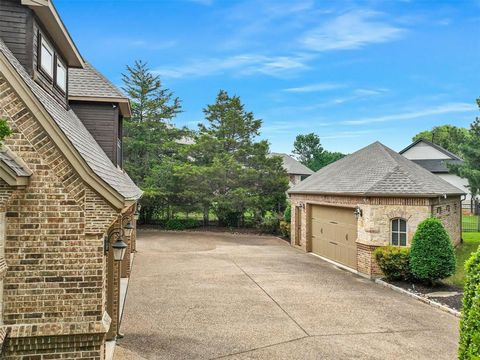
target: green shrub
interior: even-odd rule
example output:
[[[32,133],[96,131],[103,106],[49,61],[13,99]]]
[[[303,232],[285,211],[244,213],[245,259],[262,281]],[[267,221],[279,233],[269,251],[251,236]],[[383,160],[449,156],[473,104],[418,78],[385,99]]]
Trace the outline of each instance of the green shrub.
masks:
[[[198,220],[190,219],[171,219],[166,221],[164,226],[166,230],[184,230],[193,228],[198,227],[200,226],[200,222]]]
[[[467,360],[480,359],[480,247],[469,259],[465,265],[466,274],[463,300],[462,315],[460,326],[459,360]]]
[[[290,223],[291,221],[291,203],[288,203],[288,204],[284,212],[284,221]]]
[[[284,220],[279,222],[281,223],[279,224],[280,228],[280,232],[282,235],[283,236],[289,239],[290,239],[291,233],[291,226],[290,222],[284,221]]]
[[[454,250],[452,243],[440,220],[432,217],[420,223],[413,238],[410,253],[410,268],[412,273],[417,279],[430,284],[437,280],[448,277],[455,273],[456,266],[456,262]]]
[[[374,252],[374,256],[380,268],[388,280],[400,280],[409,281],[413,279],[410,269],[410,251],[408,248],[395,246],[378,247]]]
[[[280,224],[279,218],[276,214],[269,212],[268,211],[262,219],[259,225],[259,228],[263,233],[276,234],[279,232],[279,222]]]

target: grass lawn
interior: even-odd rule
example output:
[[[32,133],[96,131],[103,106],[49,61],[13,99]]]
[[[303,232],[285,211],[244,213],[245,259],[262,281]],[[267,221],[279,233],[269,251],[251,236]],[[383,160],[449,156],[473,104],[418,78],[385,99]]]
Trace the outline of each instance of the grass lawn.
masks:
[[[480,231],[479,225],[480,226],[479,216],[477,215],[463,215],[462,218],[462,225],[463,231]]]
[[[461,245],[456,248],[455,253],[456,251],[457,266],[456,273],[452,276],[447,279],[446,278],[446,282],[463,287],[464,283],[464,278],[465,274],[464,267],[465,261],[470,257],[471,253],[477,250],[480,245],[480,232],[472,233],[467,232],[462,234],[464,241]]]

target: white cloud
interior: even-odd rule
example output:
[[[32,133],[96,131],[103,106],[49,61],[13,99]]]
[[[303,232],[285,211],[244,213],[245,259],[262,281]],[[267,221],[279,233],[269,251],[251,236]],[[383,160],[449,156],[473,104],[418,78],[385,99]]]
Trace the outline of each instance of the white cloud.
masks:
[[[346,87],[344,86],[346,85],[335,83],[316,83],[318,84],[313,84],[302,86],[284,89],[284,91],[294,93],[299,93],[320,92],[332,90],[333,90]]]
[[[320,52],[333,50],[354,49],[360,48],[373,43],[381,43],[397,39],[405,30],[395,26],[379,20],[376,20],[381,14],[377,12],[366,10],[354,10],[341,15],[331,20],[316,28],[306,32],[301,40],[301,44],[307,49]]]
[[[310,57],[301,55],[287,56],[269,56],[254,54],[242,54],[223,58],[199,59],[180,66],[158,68],[154,72],[164,77],[177,78],[196,76],[205,76],[219,74],[229,71],[236,71],[234,75],[245,75],[261,74],[273,76],[281,76],[288,75],[295,71],[303,70],[309,67],[306,63]]]
[[[331,139],[350,138],[354,138],[359,137],[363,135],[366,135],[382,131],[380,130],[375,129],[373,130],[368,130],[348,131],[344,131],[327,134],[323,136],[321,136],[321,139]]]
[[[348,125],[362,125],[375,123],[379,123],[403,120],[410,120],[424,117],[428,116],[445,114],[452,113],[468,112],[475,111],[476,107],[469,103],[452,103],[425,109],[419,110],[395,114],[388,115],[377,117],[367,118],[352,120],[348,120],[341,122],[341,124]]]

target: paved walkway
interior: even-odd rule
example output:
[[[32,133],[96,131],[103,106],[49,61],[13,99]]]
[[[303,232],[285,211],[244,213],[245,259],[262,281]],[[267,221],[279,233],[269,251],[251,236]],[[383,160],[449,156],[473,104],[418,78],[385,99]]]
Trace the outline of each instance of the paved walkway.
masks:
[[[272,237],[264,237],[207,233],[182,233],[151,231],[139,232],[136,256],[121,330],[125,335],[115,353],[115,359],[377,359],[455,359],[458,336],[458,318],[335,267],[314,256],[295,250],[283,241]]]

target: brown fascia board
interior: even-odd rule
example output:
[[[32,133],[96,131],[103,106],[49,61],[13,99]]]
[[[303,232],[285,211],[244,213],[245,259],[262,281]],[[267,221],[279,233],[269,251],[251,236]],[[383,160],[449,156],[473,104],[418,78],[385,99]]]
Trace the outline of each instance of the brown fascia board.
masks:
[[[29,7],[35,14],[44,26],[66,60],[69,67],[80,68],[84,68],[85,64],[83,59],[54,6],[51,0],[21,0],[21,4]]]
[[[42,126],[79,175],[94,190],[115,208],[120,210],[124,208],[126,204],[126,199],[96,174],[93,171],[81,156],[79,152],[75,149],[73,145],[25,83],[21,77],[12,66],[4,54],[0,53],[0,72],[14,89],[18,95],[30,110],[36,117]]]
[[[95,102],[99,102],[118,103],[121,115],[124,117],[131,117],[131,109],[129,100],[126,98],[99,97],[87,96],[69,96],[68,99],[70,101],[74,101]]]

